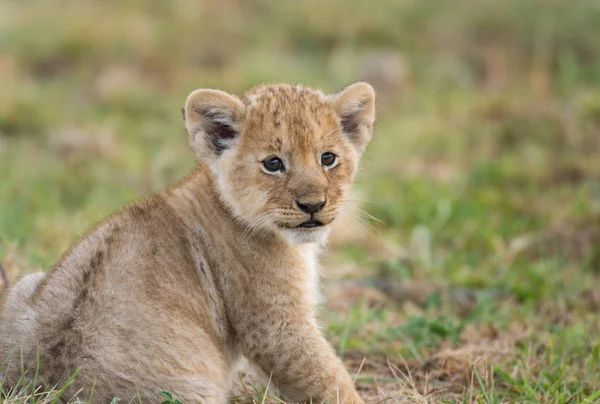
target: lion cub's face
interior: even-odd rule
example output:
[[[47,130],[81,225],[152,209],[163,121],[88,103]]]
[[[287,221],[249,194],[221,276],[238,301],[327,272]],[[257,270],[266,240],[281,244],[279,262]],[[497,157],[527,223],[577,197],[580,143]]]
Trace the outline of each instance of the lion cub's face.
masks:
[[[357,169],[359,159],[371,136],[374,117],[374,92],[368,84],[358,82],[337,94],[328,96],[318,91],[300,86],[280,85],[265,86],[252,90],[241,99],[217,90],[197,90],[188,97],[185,108],[186,127],[190,136],[190,143],[199,158],[209,165],[217,181],[222,199],[231,209],[236,217],[249,227],[250,233],[272,231],[282,234],[293,243],[323,241],[330,224],[347,203],[348,191]]]

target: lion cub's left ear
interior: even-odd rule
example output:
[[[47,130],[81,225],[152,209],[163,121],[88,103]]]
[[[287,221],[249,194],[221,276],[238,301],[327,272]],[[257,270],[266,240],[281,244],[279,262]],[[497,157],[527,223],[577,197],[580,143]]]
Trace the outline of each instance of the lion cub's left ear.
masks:
[[[189,142],[198,159],[211,160],[217,158],[222,152],[231,146],[239,136],[246,109],[245,105],[238,97],[219,90],[207,89],[199,89],[191,93],[187,98],[183,112],[186,127],[189,137]]]
[[[371,138],[373,130],[373,125],[375,118],[375,92],[370,84],[363,82],[358,82],[347,87],[343,90],[336,94],[329,96],[331,102],[340,117],[342,128],[344,132],[350,139],[359,152],[362,153],[365,149],[367,144]]]

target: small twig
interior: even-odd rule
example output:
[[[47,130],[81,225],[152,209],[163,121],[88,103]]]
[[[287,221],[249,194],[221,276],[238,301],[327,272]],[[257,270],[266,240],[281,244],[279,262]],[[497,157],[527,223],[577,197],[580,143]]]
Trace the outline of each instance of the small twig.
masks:
[[[362,369],[366,359],[366,356],[364,356],[362,360],[358,370],[354,378],[353,382],[356,383],[356,381]]]
[[[4,286],[4,288],[7,288],[9,285],[7,274],[1,261],[0,262],[0,278],[2,279]]]
[[[261,404],[264,404],[268,394],[270,385],[272,378],[272,371],[269,377],[269,380],[265,389],[265,391],[262,399]]]

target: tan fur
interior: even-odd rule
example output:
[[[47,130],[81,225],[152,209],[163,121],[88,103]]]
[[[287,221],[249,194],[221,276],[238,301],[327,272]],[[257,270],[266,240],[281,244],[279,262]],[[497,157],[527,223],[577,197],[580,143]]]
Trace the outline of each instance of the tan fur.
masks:
[[[311,229],[294,228],[311,217],[296,207],[295,200],[307,203],[326,199],[326,205],[312,218],[329,225],[343,207],[361,155],[371,135],[374,116],[374,95],[370,86],[360,82],[331,97],[306,87],[285,85],[262,86],[240,98],[217,90],[197,90],[188,97],[184,113],[191,146],[199,160],[197,168],[183,183],[112,216],[78,241],[49,272],[25,276],[10,290],[4,304],[0,328],[0,362],[9,361],[2,377],[13,386],[21,375],[21,360],[28,377],[33,377],[39,351],[39,379],[44,386],[62,385],[78,367],[82,370],[66,394],[85,398],[94,389],[94,402],[104,403],[116,396],[126,400],[141,398],[144,403],[160,402],[155,392],[168,389],[185,403],[225,403],[235,363],[243,355],[270,376],[285,399],[362,403],[344,366],[317,326],[314,310],[319,298],[316,258],[328,232],[328,225]],[[262,159],[276,155],[285,162],[286,172],[271,175],[262,169]],[[339,163],[332,169],[321,166],[320,157],[325,151],[337,154]]]

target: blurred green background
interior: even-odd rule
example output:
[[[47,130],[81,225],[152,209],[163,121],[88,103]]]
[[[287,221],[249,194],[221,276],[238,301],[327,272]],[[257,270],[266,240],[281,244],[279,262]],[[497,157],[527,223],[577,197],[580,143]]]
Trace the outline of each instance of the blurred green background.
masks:
[[[378,122],[356,187],[365,213],[364,225],[350,224],[334,236],[326,264],[328,305],[323,310],[329,337],[355,373],[363,355],[369,359],[358,380],[364,395],[395,400],[410,393],[423,400],[577,402],[600,391],[600,199],[600,2],[596,0],[475,0],[429,1],[423,0],[189,1],[30,0],[0,2],[0,257],[12,278],[37,269],[50,267],[80,234],[124,204],[174,184],[194,167],[179,111],[189,91],[207,86],[237,93],[263,82],[303,83],[332,93],[357,80],[368,80],[378,92]],[[399,374],[410,371],[413,384]]]

